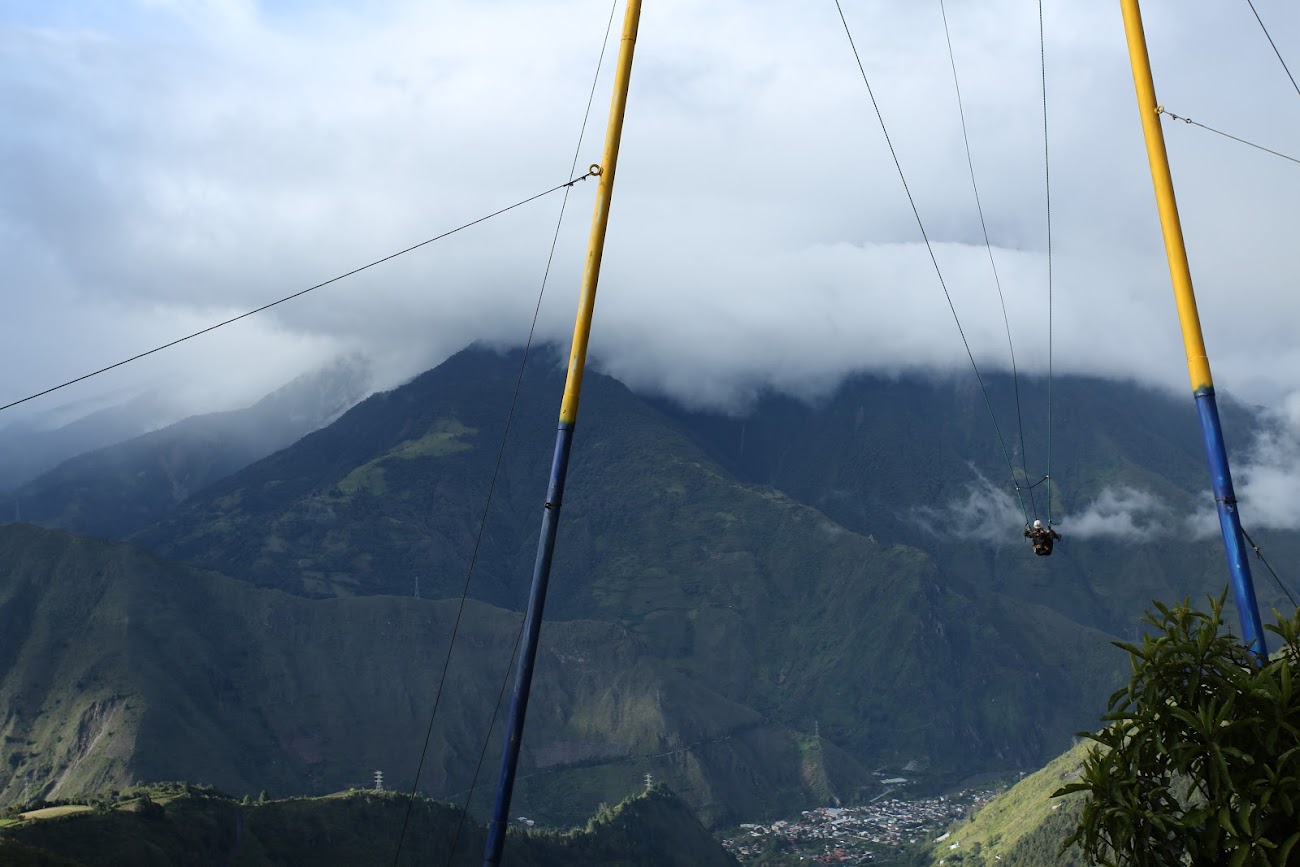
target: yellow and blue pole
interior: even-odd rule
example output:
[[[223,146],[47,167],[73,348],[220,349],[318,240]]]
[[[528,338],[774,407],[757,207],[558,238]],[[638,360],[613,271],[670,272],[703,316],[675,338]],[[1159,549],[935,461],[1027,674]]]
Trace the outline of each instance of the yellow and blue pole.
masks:
[[[1232,483],[1225,443],[1220,423],[1210,367],[1202,333],[1159,114],[1138,0],[1120,0],[1143,130],[1186,353],[1191,383],[1199,414],[1233,591],[1245,642],[1264,658],[1268,657]]]
[[[560,411],[557,437],[544,509],[541,530],[507,726],[492,817],[489,824],[483,864],[487,867],[500,865],[537,649],[574,429],[576,421],[619,150],[642,0],[628,0],[623,26],[602,163],[598,169],[598,187],[564,393]]]

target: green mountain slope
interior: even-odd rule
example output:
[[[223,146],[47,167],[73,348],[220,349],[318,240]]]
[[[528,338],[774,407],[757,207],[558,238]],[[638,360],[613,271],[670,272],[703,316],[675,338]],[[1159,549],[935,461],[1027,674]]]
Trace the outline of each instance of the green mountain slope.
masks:
[[[825,398],[808,403],[782,395],[763,395],[742,415],[723,415],[684,409],[668,401],[653,400],[656,407],[690,429],[711,456],[742,480],[771,485],[818,507],[846,526],[891,534],[920,530],[905,512],[914,506],[937,505],[963,493],[975,469],[1010,494],[1007,464],[979,387],[968,372],[943,379],[910,374],[891,378],[865,374],[848,378]],[[1179,506],[1206,487],[1205,460],[1193,401],[1131,383],[1060,375],[1053,382],[1052,466],[1058,517],[1067,519],[1108,486],[1117,482],[1145,489]],[[1015,467],[1026,461],[1032,483],[1046,472],[1046,381],[1022,376],[1019,385],[1025,441],[1021,452],[1012,382],[1002,373],[984,377]],[[1251,410],[1223,397],[1224,424],[1236,446],[1244,447],[1260,424]],[[1036,489],[1039,511],[1045,510],[1044,489]]]
[[[772,488],[739,482],[695,444],[688,430],[608,377],[588,377],[579,458],[572,471],[548,614],[613,622],[633,632],[649,654],[718,694],[805,733],[820,724],[826,737],[868,764],[917,762],[945,773],[1042,761],[1090,717],[1111,676],[1101,638],[1039,604],[1019,604],[983,586],[959,582],[914,549],[884,547]],[[333,425],[213,486],[137,540],[165,554],[299,594],[410,593],[418,574],[425,595],[459,594],[493,460],[502,410],[513,388],[514,360],[472,349],[393,392],[368,399]],[[535,545],[539,495],[549,461],[561,371],[536,363],[527,379],[470,593],[494,604],[521,608]]]
[[[365,781],[374,769],[383,769],[392,786],[410,788],[455,607],[454,603],[384,597],[311,601],[157,560],[128,546],[15,525],[0,529],[1,706],[5,707],[0,755],[9,774],[0,795],[5,801],[60,797],[146,780],[185,778],[212,783],[228,791],[325,792]],[[580,621],[551,624],[546,632],[523,766],[539,803],[522,793],[516,803],[548,821],[567,822],[634,789],[647,769],[688,789],[713,791],[729,807],[758,810],[768,798],[785,805],[806,797],[796,769],[770,757],[797,752],[792,734],[647,655],[636,638],[620,626]],[[473,602],[467,609],[422,784],[428,791],[447,794],[468,789],[515,637],[518,618]],[[566,778],[584,783],[565,796]],[[495,756],[500,736],[493,734],[488,750]]]
[[[1082,808],[1080,796],[1052,799],[1051,794],[1065,784],[1078,779],[1086,753],[1093,745],[1088,741],[1083,741],[980,808],[972,819],[958,823],[932,845],[929,863],[970,867],[1039,867],[1044,864],[1065,867],[1087,867],[1082,852],[1076,848],[1061,852],[1061,842],[1073,832]]]
[[[185,786],[162,786],[129,793],[94,812],[29,821],[0,830],[0,860],[7,864],[57,863],[93,867],[131,864],[253,867],[292,864],[349,867],[392,865],[410,799],[397,794],[355,791],[320,798],[242,803],[212,791]],[[585,829],[564,833],[548,832],[510,833],[503,864],[519,867],[565,867],[575,864],[627,867],[724,867],[735,863],[682,802],[667,789],[658,787],[594,816]],[[481,864],[485,836],[483,827],[471,820],[458,832],[459,812],[446,805],[421,799],[414,802],[398,864]]]

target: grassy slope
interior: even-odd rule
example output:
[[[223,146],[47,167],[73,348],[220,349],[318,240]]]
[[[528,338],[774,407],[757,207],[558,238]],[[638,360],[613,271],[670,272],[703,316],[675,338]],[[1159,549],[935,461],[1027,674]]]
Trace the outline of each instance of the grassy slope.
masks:
[[[949,837],[934,844],[931,857],[933,864],[997,865],[1009,867],[1055,864],[1065,867],[1082,867],[1085,863],[1077,848],[1058,855],[1061,841],[1073,831],[1082,804],[1078,796],[1052,800],[1051,794],[1066,783],[1077,779],[1091,742],[1082,741],[1038,771],[1026,777],[1010,789],[980,808],[973,818],[951,827]]]
[[[34,851],[86,867],[125,864],[178,865],[231,865],[235,867],[288,864],[337,865],[392,865],[409,801],[404,795],[358,791],[320,798],[244,804],[216,793],[185,787],[179,793],[154,791],[150,802],[134,800],[116,808],[75,817],[28,822],[0,830],[0,861],[19,864],[18,853],[33,857]],[[592,819],[585,829],[568,832],[513,833],[507,838],[505,864],[520,867],[559,867],[576,863],[629,867],[661,865],[668,867],[722,867],[734,863],[676,795],[661,787],[623,802]],[[471,820],[457,836],[458,812],[446,805],[419,799],[413,806],[401,852],[401,864],[437,863],[459,865],[480,864],[484,842],[484,828]],[[447,856],[456,840],[455,858]]]

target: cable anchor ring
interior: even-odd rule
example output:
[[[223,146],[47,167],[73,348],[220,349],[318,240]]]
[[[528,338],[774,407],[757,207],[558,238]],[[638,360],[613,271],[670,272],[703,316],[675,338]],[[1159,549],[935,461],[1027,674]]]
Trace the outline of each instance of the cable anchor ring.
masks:
[[[593,163],[589,167],[589,176],[598,177],[603,174],[603,168],[598,164]]]

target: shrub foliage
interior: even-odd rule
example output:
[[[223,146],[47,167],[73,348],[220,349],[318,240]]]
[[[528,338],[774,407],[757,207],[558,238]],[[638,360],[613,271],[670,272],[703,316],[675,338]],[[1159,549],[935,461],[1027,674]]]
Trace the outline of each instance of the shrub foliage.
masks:
[[[1127,686],[1112,695],[1102,732],[1081,734],[1097,742],[1085,763],[1080,780],[1057,791],[1054,796],[1085,791],[1089,796],[1076,829],[1062,847],[1080,844],[1093,862],[1110,867],[1143,867],[1159,865],[1300,865],[1300,697],[1296,689],[1300,666],[1300,612],[1266,628],[1281,639],[1281,647],[1265,664],[1223,624],[1226,592],[1209,600],[1209,612],[1193,610],[1188,600],[1172,608],[1156,602],[1143,621],[1152,627],[1139,644],[1115,642],[1131,656],[1133,674]]]

